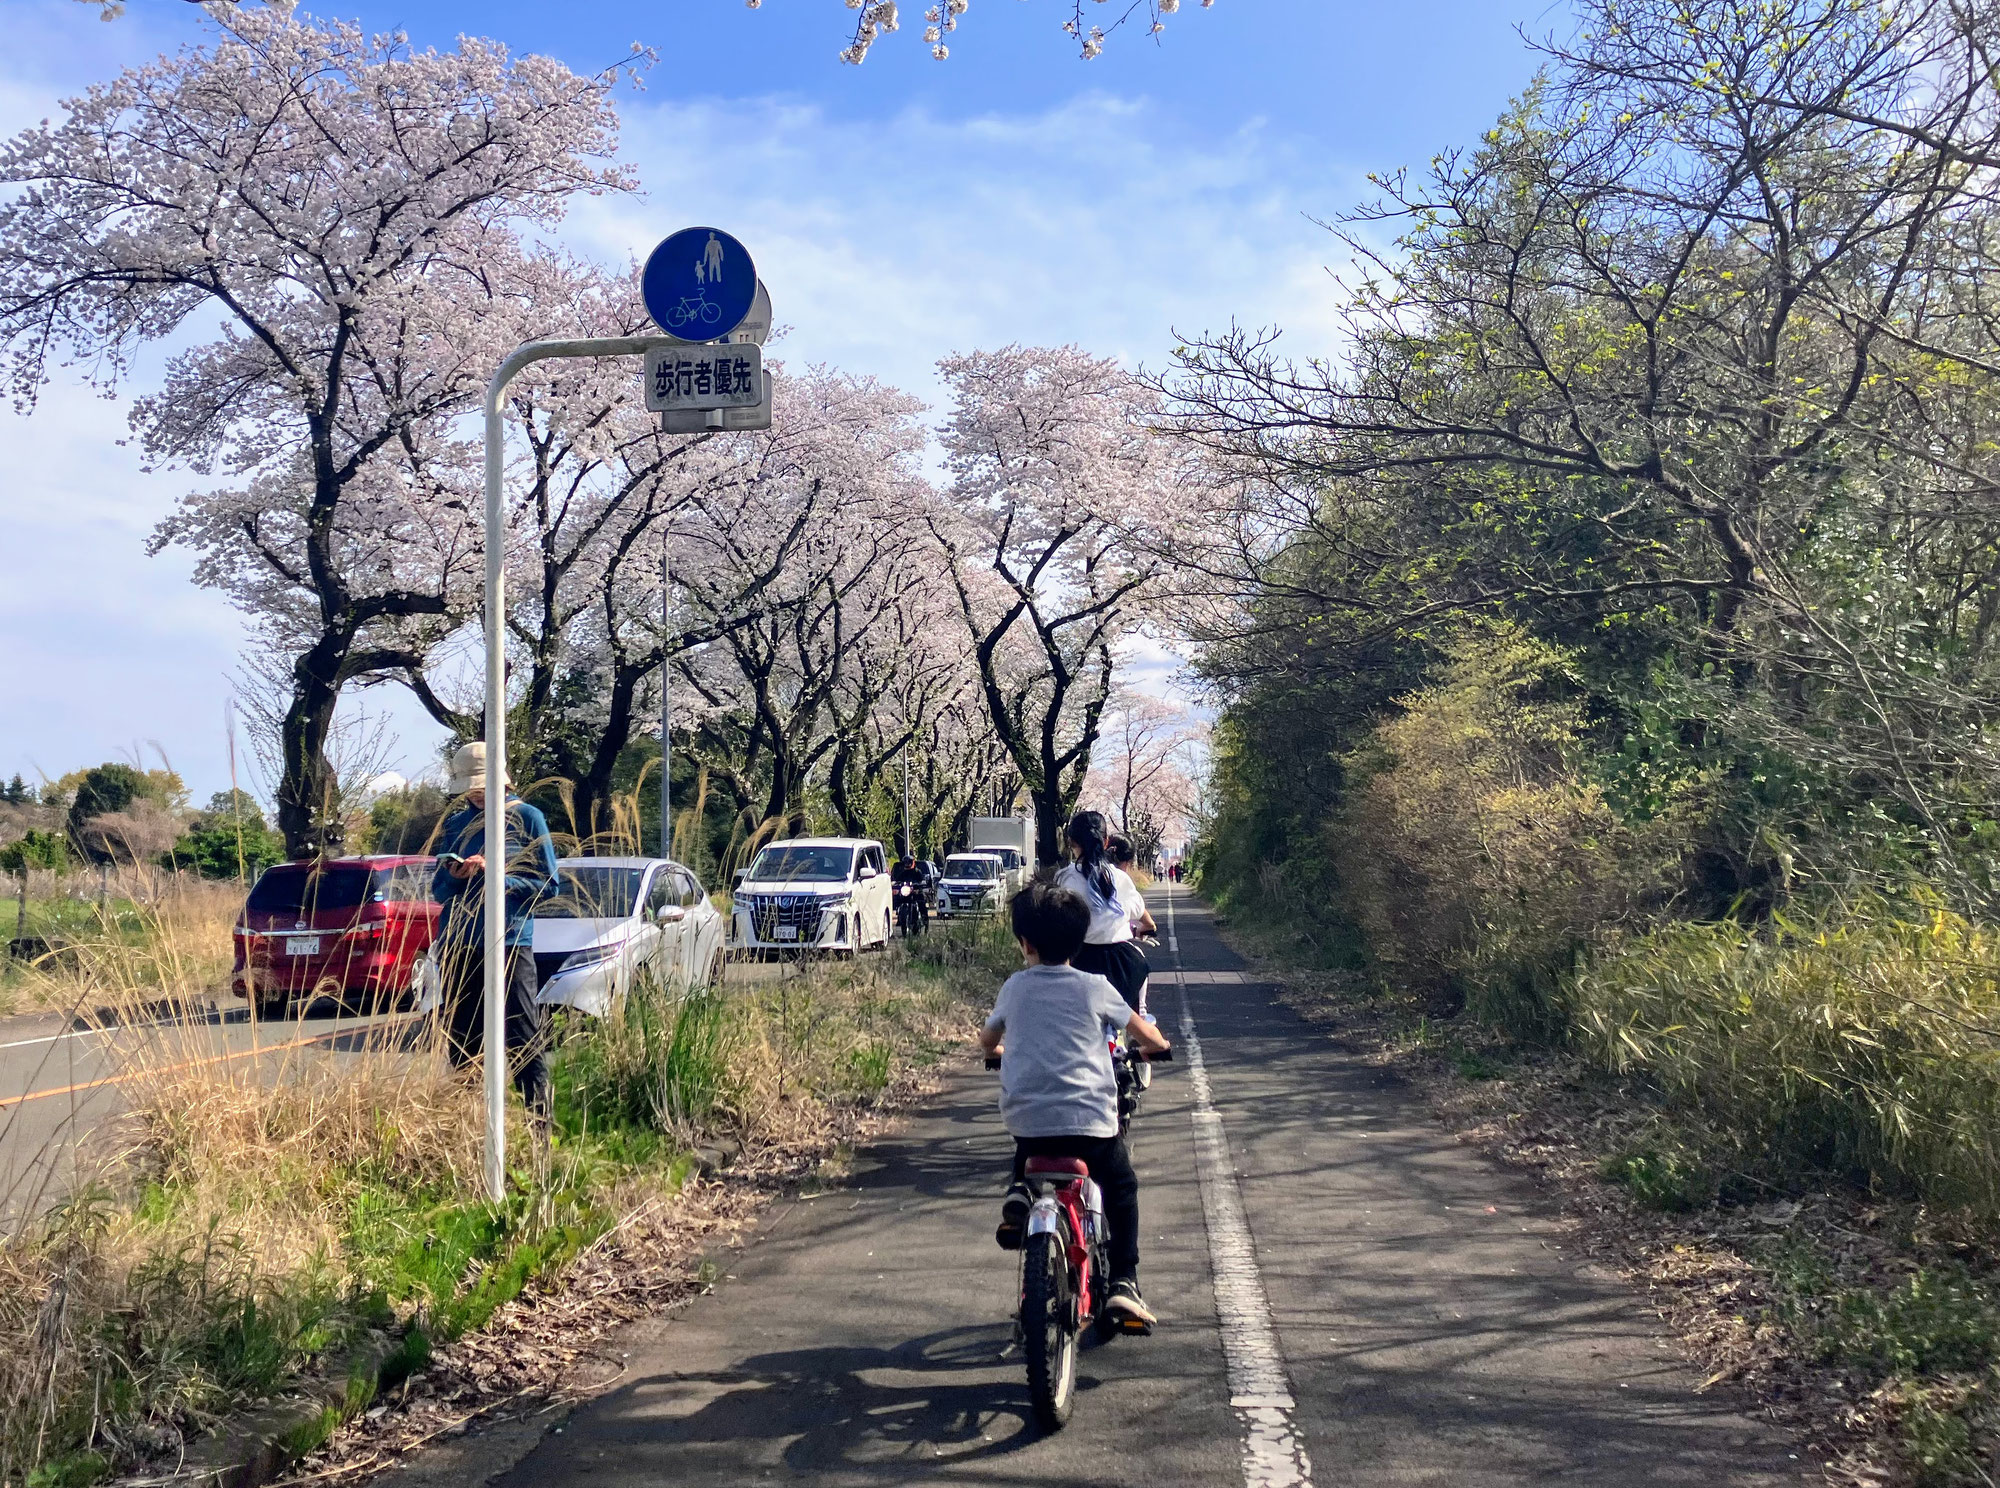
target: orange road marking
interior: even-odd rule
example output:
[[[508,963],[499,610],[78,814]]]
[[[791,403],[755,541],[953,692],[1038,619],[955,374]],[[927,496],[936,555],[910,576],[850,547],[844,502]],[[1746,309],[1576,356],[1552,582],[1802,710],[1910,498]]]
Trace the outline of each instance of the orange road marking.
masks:
[[[357,1031],[353,1028],[331,1030],[275,1045],[262,1046],[150,1070],[138,1070],[90,1081],[0,1098],[0,1111],[36,1099],[59,1096],[127,1082],[152,1074],[163,1074],[287,1050],[327,1041]],[[372,1026],[393,1026],[386,1023],[381,1025],[360,1025],[360,1032]],[[395,1021],[402,1022],[415,1015],[405,1015]]]

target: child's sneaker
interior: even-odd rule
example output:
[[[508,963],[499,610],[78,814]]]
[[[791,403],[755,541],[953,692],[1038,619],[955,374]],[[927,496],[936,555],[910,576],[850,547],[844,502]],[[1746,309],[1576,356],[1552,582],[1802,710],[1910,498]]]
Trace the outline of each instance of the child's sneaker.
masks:
[[[1156,1316],[1147,1308],[1140,1294],[1136,1281],[1127,1279],[1114,1282],[1105,1309],[1106,1318],[1114,1326],[1123,1331],[1150,1334],[1157,1320]]]
[[[1017,1181],[1010,1186],[1003,1201],[1001,1220],[995,1235],[997,1244],[1004,1250],[1018,1250],[1022,1248],[1025,1224],[1032,1201],[1032,1195],[1025,1184]]]

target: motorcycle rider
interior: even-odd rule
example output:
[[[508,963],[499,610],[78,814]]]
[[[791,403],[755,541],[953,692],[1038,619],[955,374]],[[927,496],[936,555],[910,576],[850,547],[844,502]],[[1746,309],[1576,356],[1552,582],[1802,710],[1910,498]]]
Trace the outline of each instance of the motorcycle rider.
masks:
[[[908,884],[919,930],[927,930],[930,918],[930,909],[926,893],[927,885],[924,873],[908,850],[893,867],[891,873],[892,896],[897,900],[899,922],[902,918],[903,887]]]
[[[1118,1121],[1116,1083],[1106,1039],[1106,1026],[1122,1028],[1133,1046],[1152,1052],[1167,1052],[1170,1043],[1127,1005],[1106,980],[1070,965],[1094,916],[1080,896],[1059,885],[1033,881],[1010,902],[1010,922],[1026,965],[1004,983],[979,1039],[988,1054],[1001,1054],[1001,1110],[1015,1142],[1013,1181],[1004,1200],[996,1240],[1005,1249],[1019,1249],[1033,1197],[1024,1177],[1028,1157],[1080,1157],[1102,1190],[1109,1233],[1107,1255],[1110,1292],[1105,1311],[1113,1320],[1149,1331],[1155,1320],[1138,1289],[1139,1238],[1138,1183]]]

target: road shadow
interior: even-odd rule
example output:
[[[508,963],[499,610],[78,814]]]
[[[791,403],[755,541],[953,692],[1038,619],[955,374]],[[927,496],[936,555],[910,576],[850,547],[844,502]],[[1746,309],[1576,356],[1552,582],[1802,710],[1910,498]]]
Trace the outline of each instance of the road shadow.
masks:
[[[831,1346],[753,1355],[725,1372],[650,1375],[598,1399],[591,1409],[588,1435],[593,1472],[618,1481],[748,1483],[780,1463],[795,1473],[836,1474],[840,1481],[922,1482],[949,1465],[1006,1457],[1039,1439],[1009,1322],[937,1331],[889,1348]],[[565,1475],[560,1468],[578,1443],[550,1437],[497,1483],[540,1484]],[[1096,1379],[1079,1377],[1079,1388],[1095,1387]]]

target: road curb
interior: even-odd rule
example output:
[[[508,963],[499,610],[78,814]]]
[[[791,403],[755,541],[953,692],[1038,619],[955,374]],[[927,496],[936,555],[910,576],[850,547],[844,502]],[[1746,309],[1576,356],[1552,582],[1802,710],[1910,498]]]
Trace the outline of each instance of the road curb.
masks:
[[[263,1488],[299,1458],[322,1446],[337,1428],[367,1408],[381,1391],[421,1368],[430,1351],[421,1333],[395,1337],[379,1332],[329,1363],[324,1377],[298,1395],[268,1404],[231,1422],[190,1448],[177,1472],[147,1481],[191,1488]]]

